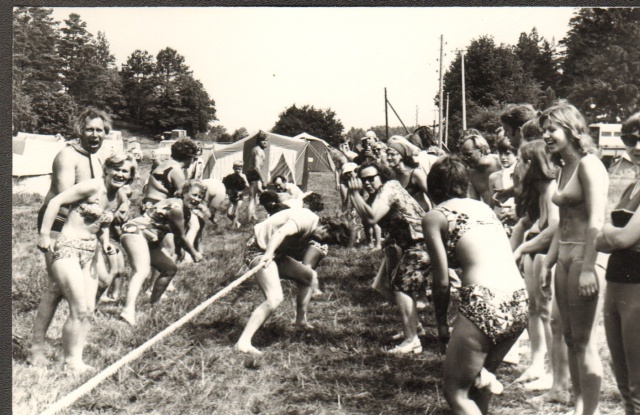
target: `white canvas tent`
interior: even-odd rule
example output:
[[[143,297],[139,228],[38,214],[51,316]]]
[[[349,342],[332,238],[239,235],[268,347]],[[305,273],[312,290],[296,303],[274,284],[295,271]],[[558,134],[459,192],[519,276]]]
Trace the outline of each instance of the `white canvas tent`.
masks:
[[[640,177],[640,168],[633,163],[630,159],[626,151],[616,160],[615,160],[609,168],[608,171],[610,175],[622,176],[634,178]]]
[[[48,191],[50,186],[53,160],[60,150],[66,146],[65,141],[59,136],[20,133],[12,139],[12,193],[35,193],[44,196]]]
[[[302,189],[306,189],[309,169],[306,154],[309,145],[308,141],[296,139],[272,133],[266,133],[269,144],[265,151],[268,162],[264,165],[263,174],[267,181],[278,175],[283,175]],[[256,145],[258,132],[237,142],[224,146],[216,147],[205,162],[203,177],[208,178],[215,178],[220,180],[232,172],[233,161],[244,160],[245,172],[249,165],[251,149]]]

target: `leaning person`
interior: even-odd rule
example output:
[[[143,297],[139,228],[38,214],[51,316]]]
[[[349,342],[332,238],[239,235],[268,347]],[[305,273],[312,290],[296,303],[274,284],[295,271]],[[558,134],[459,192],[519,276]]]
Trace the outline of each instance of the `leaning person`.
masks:
[[[611,354],[611,362],[614,375],[624,403],[625,415],[640,415],[640,259],[640,179],[624,191],[617,206],[611,213],[611,222],[604,225],[596,240],[596,248],[602,252],[610,252],[606,274],[607,286],[604,303],[604,322],[607,341]],[[640,113],[636,113],[622,125],[622,138],[629,158],[636,166],[640,166]]]
[[[455,414],[487,414],[491,394],[489,390],[473,386],[484,369],[493,374],[527,325],[527,295],[524,282],[513,259],[510,243],[503,227],[489,206],[479,201],[467,197],[469,182],[467,169],[464,163],[455,157],[446,156],[435,163],[428,176],[428,187],[433,201],[439,204],[424,216],[422,227],[427,249],[432,262],[433,282],[433,297],[438,335],[442,344],[447,344],[444,368],[444,396]],[[451,333],[447,317],[450,293],[449,268],[461,268],[460,308]]]
[[[339,244],[345,246],[349,243],[349,230],[346,225],[331,218],[321,218],[309,210],[302,208],[289,208],[276,213],[254,226],[254,233],[245,246],[245,262],[250,268],[261,267],[254,276],[266,299],[252,313],[235,347],[242,352],[254,354],[263,353],[252,345],[252,338],[255,333],[284,300],[280,278],[292,280],[298,284],[296,319],[296,326],[301,329],[313,328],[307,321],[307,311],[314,286],[317,282],[317,274],[311,267],[301,262],[309,250],[321,251],[322,256],[326,255],[328,244]]]

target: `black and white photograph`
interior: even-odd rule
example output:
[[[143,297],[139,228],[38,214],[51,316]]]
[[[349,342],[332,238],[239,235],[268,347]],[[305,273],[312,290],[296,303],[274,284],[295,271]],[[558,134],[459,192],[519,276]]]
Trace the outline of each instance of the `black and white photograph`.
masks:
[[[107,7],[96,1],[96,7],[12,6],[11,61],[11,409],[14,414],[213,414],[640,415],[640,7],[359,7],[187,6]]]

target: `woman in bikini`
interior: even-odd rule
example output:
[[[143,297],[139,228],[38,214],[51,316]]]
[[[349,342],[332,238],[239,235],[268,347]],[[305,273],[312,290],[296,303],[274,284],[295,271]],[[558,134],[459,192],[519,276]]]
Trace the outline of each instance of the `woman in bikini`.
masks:
[[[171,146],[171,158],[162,162],[151,171],[148,181],[144,188],[143,205],[143,209],[165,199],[174,197],[177,190],[182,189],[186,179],[185,172],[199,155],[200,150],[195,142],[190,139],[180,139]]]
[[[607,341],[611,354],[611,364],[624,405],[626,415],[640,415],[640,336],[640,179],[627,187],[623,193],[617,206],[611,213],[611,222],[604,225],[596,240],[596,248],[602,252],[611,252],[606,273],[607,287],[604,303],[604,322]],[[640,167],[640,113],[635,113],[622,126],[622,139],[629,157],[636,166]]]
[[[206,197],[207,187],[198,180],[188,180],[181,190],[181,197],[174,197],[166,199],[148,207],[143,215],[128,221],[122,225],[122,235],[119,241],[126,252],[133,271],[129,285],[126,302],[120,317],[132,326],[136,324],[136,300],[144,282],[151,273],[151,266],[160,274],[153,284],[150,302],[155,303],[161,298],[178,269],[175,258],[163,249],[162,242],[167,234],[174,234],[196,263],[202,260],[202,254],[195,249],[186,234],[186,225],[191,220],[195,210],[199,208]]]
[[[539,270],[558,226],[559,214],[558,207],[550,200],[557,187],[556,182],[557,168],[552,161],[547,147],[544,141],[540,139],[524,143],[518,151],[518,159],[515,168],[516,184],[513,188],[518,196],[517,216],[521,218],[514,228],[511,240],[516,262],[521,264],[529,298],[529,318],[528,329],[531,352],[531,362],[529,367],[516,381],[521,382],[531,382],[524,386],[526,390],[537,390],[552,389],[541,400],[567,401],[568,375],[567,357],[557,305],[553,306],[552,315],[552,302],[543,295],[538,278]],[[549,371],[545,370],[545,351],[549,352]]]
[[[64,366],[73,371],[84,371],[92,368],[83,362],[83,350],[93,314],[98,283],[96,275],[92,275],[90,271],[98,241],[96,235],[98,235],[104,251],[107,256],[116,254],[115,249],[109,242],[109,226],[113,218],[113,211],[108,209],[110,204],[115,204],[118,190],[130,182],[134,176],[134,164],[129,160],[117,154],[105,160],[103,177],[83,181],[62,192],[50,200],[44,214],[39,232],[38,247],[42,252],[52,252],[51,274],[69,305],[69,315],[63,327],[62,340],[64,352]],[[54,245],[50,236],[51,229],[62,205],[70,205],[68,217]]]
[[[551,299],[551,269],[555,264],[554,288],[568,350],[569,365],[574,395],[574,415],[592,415],[597,413],[602,374],[602,366],[597,347],[597,337],[594,333],[597,326],[602,304],[601,298],[604,292],[604,282],[602,270],[596,270],[596,237],[603,225],[607,201],[608,175],[603,163],[591,152],[595,150],[585,119],[576,108],[568,104],[561,103],[544,111],[539,120],[545,141],[553,158],[561,167],[556,191],[552,194],[552,200],[559,208],[559,224],[546,257],[541,266],[539,276],[546,298]]]
[[[469,182],[466,164],[456,157],[447,156],[442,158],[433,165],[428,176],[428,184],[432,200],[439,204],[424,216],[422,227],[427,249],[432,262],[434,305],[438,335],[442,344],[447,345],[444,367],[444,396],[455,414],[487,414],[491,394],[488,389],[474,387],[479,377],[483,378],[486,371],[494,373],[505,356],[527,325],[527,295],[524,283],[514,260],[506,260],[513,256],[508,238],[502,225],[490,207],[482,202],[467,197]],[[461,267],[460,308],[452,331],[450,332],[447,316],[450,292],[449,267]]]

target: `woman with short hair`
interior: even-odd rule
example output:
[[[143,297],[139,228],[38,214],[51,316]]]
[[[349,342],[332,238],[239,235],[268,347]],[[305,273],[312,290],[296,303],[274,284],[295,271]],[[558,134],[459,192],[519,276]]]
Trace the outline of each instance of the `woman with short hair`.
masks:
[[[38,247],[42,252],[52,252],[52,260],[50,268],[53,281],[61,287],[61,291],[69,306],[69,315],[63,327],[62,341],[64,352],[64,365],[71,370],[80,372],[93,369],[84,363],[82,356],[95,306],[95,300],[98,284],[97,276],[91,274],[90,268],[94,260],[99,237],[104,253],[109,256],[116,255],[116,251],[109,241],[109,226],[113,219],[114,213],[108,206],[116,201],[118,190],[133,180],[135,168],[135,162],[117,154],[106,159],[103,177],[80,182],[50,199],[42,218],[42,222],[39,232]],[[62,205],[70,206],[68,216],[54,245],[49,234]]]
[[[397,265],[392,266],[385,257],[384,270],[390,278],[394,298],[400,310],[403,326],[404,342],[389,351],[394,354],[421,353],[422,347],[418,334],[418,320],[416,302],[416,297],[426,292],[430,270],[430,261],[425,249],[421,226],[421,222],[424,211],[418,203],[402,186],[397,180],[392,180],[392,171],[376,163],[364,163],[359,170],[359,177],[351,177],[348,182],[349,194],[354,206],[363,220],[370,224],[377,224],[389,234],[385,241],[385,250],[393,251],[397,248],[403,250]],[[372,197],[371,206],[366,202],[360,192],[364,188]]]
[[[455,414],[487,414],[491,391],[474,387],[484,368],[494,373],[527,324],[527,296],[526,289],[514,260],[508,238],[502,225],[490,207],[482,202],[467,197],[469,182],[466,165],[457,157],[445,156],[433,165],[428,176],[428,184],[432,200],[439,204],[424,216],[422,227],[427,249],[432,261],[434,307],[439,338],[443,345],[447,344],[444,368],[444,396]],[[450,293],[449,268],[461,268],[460,307],[451,333],[447,317]]]

